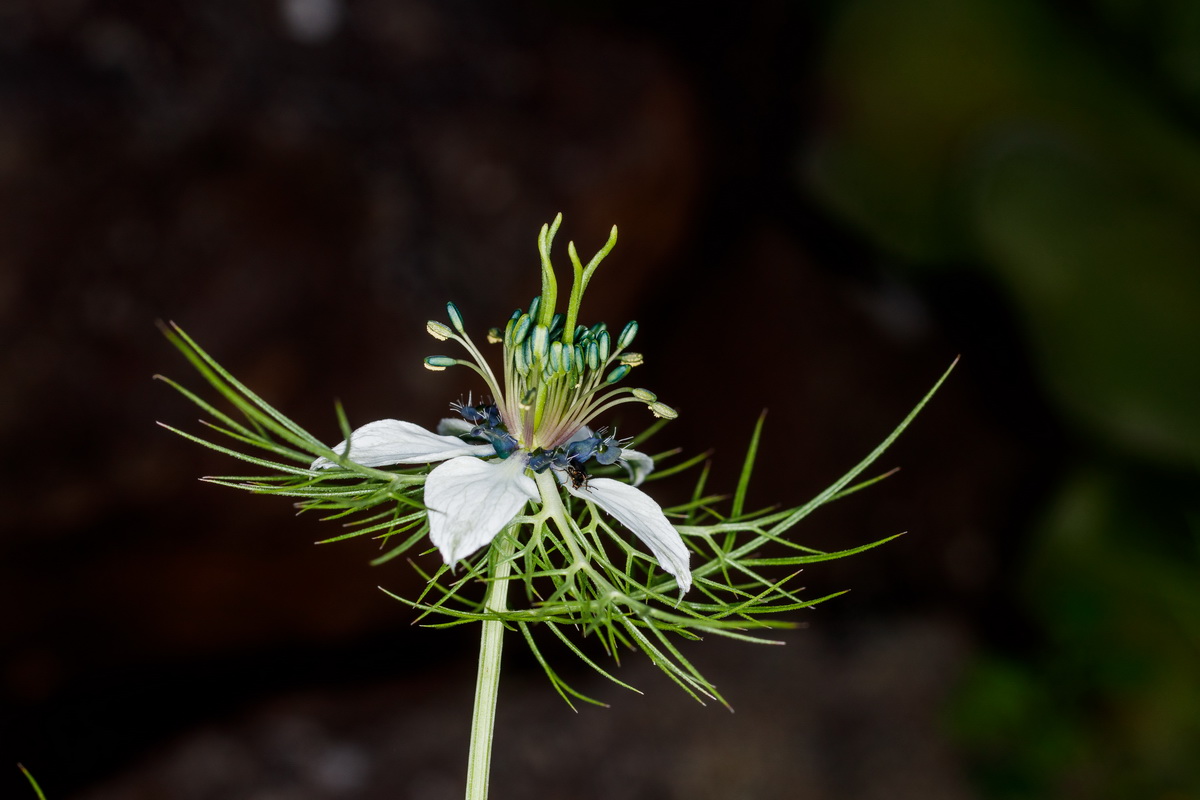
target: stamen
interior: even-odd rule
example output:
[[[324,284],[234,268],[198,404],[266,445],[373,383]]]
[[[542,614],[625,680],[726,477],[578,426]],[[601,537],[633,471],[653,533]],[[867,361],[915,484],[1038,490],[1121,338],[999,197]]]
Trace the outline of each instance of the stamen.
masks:
[[[550,370],[555,373],[560,373],[564,372],[563,359],[563,346],[561,341],[553,341],[550,346],[548,363],[549,361]]]
[[[638,331],[638,323],[635,321],[629,321],[623,330],[618,340],[618,350],[623,350],[631,344]]]
[[[628,375],[631,370],[630,366],[623,364],[611,370],[605,379],[605,383],[610,385],[618,382]]]
[[[678,412],[664,404],[656,402],[651,404],[649,407],[654,416],[665,419],[674,419],[678,417]]]
[[[549,345],[549,331],[547,326],[539,324],[534,327],[531,346],[532,354],[531,362],[539,365],[545,362],[548,357]]]
[[[463,319],[461,313],[453,302],[447,302],[447,312],[452,325],[457,332],[465,336],[465,331]]]
[[[428,333],[434,338],[440,341],[444,341],[450,338],[453,334],[449,327],[442,323],[435,321],[429,321],[426,328]]]
[[[619,361],[622,365],[626,365],[632,367],[641,366],[644,362],[644,358],[641,353],[633,352],[625,352],[620,355]]]
[[[453,338],[467,349],[476,364],[443,356],[431,357],[425,361],[430,369],[442,369],[453,364],[466,364],[476,370],[488,383],[497,399],[494,408],[495,419],[487,420],[490,442],[506,442],[499,432],[528,452],[551,454],[532,463],[534,470],[544,462],[564,469],[566,464],[602,457],[607,464],[620,458],[621,447],[612,439],[591,438],[592,445],[576,447],[570,456],[564,444],[596,416],[621,403],[636,402],[651,406],[651,410],[674,416],[673,409],[657,403],[657,396],[645,389],[607,389],[625,378],[633,368],[644,363],[643,354],[625,351],[639,331],[636,321],[625,325],[615,342],[604,322],[588,327],[576,322],[583,292],[593,272],[616,241],[615,227],[605,247],[584,267],[572,243],[567,246],[575,277],[566,314],[554,310],[558,287],[550,257],[550,247],[562,217],[542,228],[538,243],[543,269],[542,291],[529,305],[528,313],[515,309],[502,330],[495,328],[488,331],[488,342],[503,342],[503,391],[489,367],[464,331],[462,315],[452,303],[446,307],[452,326],[431,322],[428,329],[435,338]],[[462,412],[473,422],[484,407]]]
[[[513,346],[520,346],[525,340],[528,334],[531,323],[531,316],[528,314],[522,314],[516,322],[513,333]]]

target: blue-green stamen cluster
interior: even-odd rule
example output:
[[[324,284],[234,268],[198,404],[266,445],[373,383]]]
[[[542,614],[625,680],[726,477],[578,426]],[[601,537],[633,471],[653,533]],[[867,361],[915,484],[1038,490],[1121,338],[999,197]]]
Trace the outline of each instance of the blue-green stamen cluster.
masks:
[[[569,443],[550,449],[538,449],[528,454],[526,461],[528,467],[536,473],[540,473],[551,467],[565,471],[570,465],[586,475],[585,463],[593,459],[603,467],[617,463],[623,453],[622,442],[611,436],[605,436],[602,431],[594,435],[575,439]],[[450,404],[472,427],[466,436],[490,443],[499,457],[506,460],[518,447],[516,440],[508,431],[500,417],[497,405],[485,403],[475,406],[460,402]]]
[[[491,444],[499,458],[506,459],[519,447],[516,439],[509,433],[499,415],[498,407],[494,404],[485,404],[477,406],[457,402],[450,404],[472,427],[468,435],[473,438],[483,440]]]
[[[614,339],[603,322],[589,327],[577,323],[581,298],[595,270],[616,243],[615,226],[606,244],[585,267],[579,259],[573,243],[568,244],[574,279],[566,312],[556,312],[557,281],[550,259],[550,248],[562,218],[560,214],[551,226],[543,226],[538,241],[542,264],[542,293],[531,302],[528,312],[515,310],[502,331],[494,327],[488,334],[489,342],[503,344],[504,371],[500,381],[466,333],[460,311],[452,304],[447,305],[450,326],[431,320],[426,331],[439,340],[454,339],[471,354],[471,361],[441,355],[426,358],[426,367],[435,370],[466,364],[482,377],[496,400],[497,424],[468,421],[480,428],[480,437],[492,443],[503,458],[517,448],[529,453],[532,467],[579,465],[593,457],[600,463],[614,463],[620,456],[620,448],[613,440],[595,437],[590,450],[580,447],[573,457],[569,449],[581,428],[612,407],[631,402],[646,405],[656,417],[673,418],[678,414],[647,389],[615,386],[644,361],[641,354],[627,350],[639,330],[636,322],[629,322]]]
[[[621,457],[623,450],[620,443],[613,437],[594,435],[548,450],[544,449],[531,453],[528,459],[529,468],[539,473],[552,466],[560,470],[572,466],[586,473],[585,463],[594,458],[597,463],[603,466],[615,464]]]

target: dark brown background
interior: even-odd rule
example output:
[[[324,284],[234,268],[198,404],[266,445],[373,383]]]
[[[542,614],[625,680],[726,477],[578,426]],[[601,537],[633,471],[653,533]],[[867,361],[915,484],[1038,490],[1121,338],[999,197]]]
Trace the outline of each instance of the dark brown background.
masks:
[[[495,797],[883,798],[1113,797],[1194,791],[1196,680],[1196,405],[1197,99],[1181,6],[1161,4],[1160,20],[1081,1],[1028,9],[974,0],[951,14],[937,2],[756,3],[709,12],[687,4],[291,0],[193,3],[25,1],[0,8],[0,425],[5,460],[0,507],[0,759],[28,764],[53,798],[452,798],[462,793],[475,632],[424,630],[375,587],[413,594],[419,579],[404,563],[369,568],[370,542],[312,547],[331,530],[271,499],[241,496],[194,480],[240,469],[153,426],[156,419],[188,427],[196,412],[151,375],[195,380],[153,324],[174,319],[246,383],[314,432],[336,439],[335,397],[356,424],[391,416],[431,425],[472,385],[467,374],[425,372],[419,359],[439,349],[422,329],[453,298],[480,337],[537,291],[536,229],[562,210],[562,237],[590,254],[616,222],[621,241],[592,284],[584,321],[641,322],[642,382],[682,412],[659,443],[715,453],[715,486],[729,487],[757,413],[770,409],[752,503],[801,503],[870,451],[959,353],[964,360],[944,390],[881,464],[899,475],[809,519],[795,532],[807,545],[834,550],[908,530],[885,549],[806,571],[809,593],[852,592],[807,614],[782,649],[708,642],[687,649],[737,709],[696,706],[632,654],[618,670],[647,696],[599,684],[563,655],[558,665],[613,708],[568,710],[514,639],[501,699],[493,784]],[[32,796],[4,763],[4,797]],[[654,490],[675,499],[689,487],[667,481]]]

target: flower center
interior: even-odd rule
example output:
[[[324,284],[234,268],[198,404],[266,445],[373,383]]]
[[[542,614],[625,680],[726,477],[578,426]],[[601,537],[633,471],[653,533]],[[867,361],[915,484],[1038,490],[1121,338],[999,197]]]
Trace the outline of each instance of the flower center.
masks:
[[[473,438],[490,443],[499,457],[506,459],[519,449],[527,453],[526,465],[537,474],[550,467],[560,470],[574,470],[586,476],[585,463],[593,459],[602,466],[614,464],[621,458],[623,442],[612,436],[603,436],[603,431],[584,437],[577,436],[583,428],[576,429],[567,442],[549,447],[522,447],[501,417],[498,405],[485,403],[475,406],[458,402],[451,405],[472,426],[468,435]]]
[[[504,330],[504,393],[501,401],[500,414],[523,448],[529,450],[557,448],[567,443],[580,429],[603,411],[623,401],[647,402],[651,395],[644,390],[612,387],[628,375],[634,363],[641,363],[641,355],[624,352],[637,333],[637,322],[629,323],[618,338],[614,349],[610,334],[603,322],[589,328],[580,325],[567,332],[564,314],[552,315],[549,326],[537,322],[541,297],[531,304],[530,313],[515,312]]]
[[[634,402],[646,405],[655,416],[671,419],[678,413],[658,401],[653,391],[615,386],[644,361],[641,354],[627,351],[639,328],[636,322],[628,323],[614,342],[604,322],[588,327],[577,323],[581,300],[590,278],[617,240],[615,226],[606,245],[585,266],[580,262],[573,243],[567,244],[575,277],[566,313],[556,313],[557,281],[550,259],[550,248],[562,218],[560,214],[551,226],[543,226],[538,242],[542,263],[542,293],[530,303],[529,311],[515,310],[502,331],[493,327],[487,340],[503,344],[503,373],[500,381],[467,334],[459,310],[451,303],[447,305],[451,326],[431,320],[426,330],[438,340],[454,339],[468,351],[471,361],[435,355],[424,359],[427,367],[437,371],[453,365],[466,365],[481,376],[496,399],[494,406],[459,406],[460,412],[474,427],[471,433],[492,443],[498,455],[506,459],[516,448],[530,453],[531,467],[539,472],[558,461],[580,465],[595,456],[600,464],[616,462],[621,449],[612,439],[592,437],[584,441],[593,443],[570,454],[574,436],[598,415],[622,403]],[[599,461],[613,450],[612,461]]]

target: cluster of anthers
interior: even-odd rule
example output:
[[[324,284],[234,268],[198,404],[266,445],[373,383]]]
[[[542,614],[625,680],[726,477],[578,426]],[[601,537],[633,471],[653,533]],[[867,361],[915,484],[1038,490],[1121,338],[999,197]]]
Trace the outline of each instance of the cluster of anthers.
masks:
[[[442,420],[435,434],[411,423],[384,419],[359,428],[333,450],[349,460],[367,466],[441,462],[426,478],[423,501],[429,513],[430,537],[450,565],[490,543],[530,502],[545,502],[547,493],[563,490],[608,512],[647,545],[662,568],[674,576],[682,592],[691,585],[688,549],[657,503],[637,487],[654,468],[653,459],[626,446],[628,442],[591,430],[595,418],[627,402],[645,405],[658,418],[675,418],[676,412],[647,389],[616,386],[644,361],[641,354],[627,350],[639,330],[635,321],[627,324],[615,341],[603,322],[589,327],[577,323],[580,302],[591,276],[616,242],[615,226],[606,245],[584,266],[571,243],[567,246],[575,276],[565,314],[556,312],[557,281],[548,255],[562,215],[550,226],[543,226],[538,241],[542,264],[542,291],[527,311],[514,311],[502,332],[497,327],[488,331],[488,342],[503,344],[503,376],[499,379],[466,331],[461,314],[453,303],[446,305],[450,324],[430,320],[426,331],[438,341],[453,340],[464,348],[470,359],[439,355],[425,358],[425,366],[436,371],[461,364],[478,373],[494,401],[473,405],[471,400],[451,405],[461,417]],[[588,474],[590,462],[603,466],[618,464],[626,467],[630,483]],[[321,457],[312,464],[315,469],[337,467],[335,462]]]

